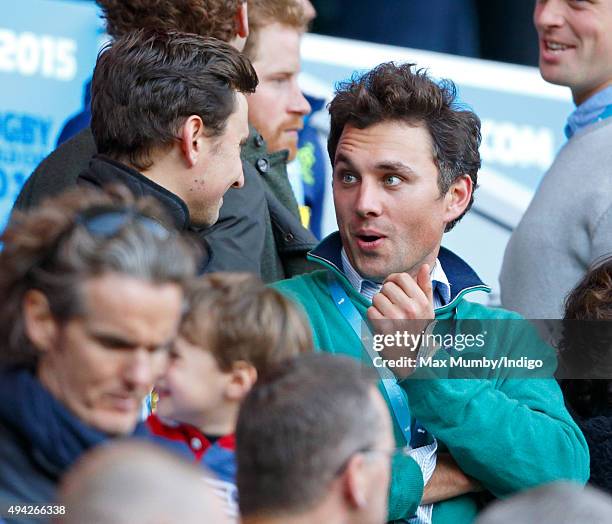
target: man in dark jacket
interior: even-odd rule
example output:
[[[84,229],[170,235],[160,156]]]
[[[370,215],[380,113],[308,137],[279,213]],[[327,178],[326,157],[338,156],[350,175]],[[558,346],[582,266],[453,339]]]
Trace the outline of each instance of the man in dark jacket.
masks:
[[[182,311],[184,283],[195,273],[197,254],[193,244],[171,228],[161,212],[160,206],[152,199],[135,199],[124,187],[115,194],[100,192],[91,188],[75,188],[69,192],[45,203],[35,210],[14,215],[2,237],[3,249],[0,255],[0,296],[3,306],[0,330],[0,509],[9,511],[11,505],[53,502],[57,481],[83,452],[111,438],[144,432],[138,424],[142,402],[167,365],[169,346],[176,334]]]
[[[260,132],[270,151],[267,162],[263,162],[247,154],[264,177],[267,184],[286,210],[296,217],[300,216],[299,207],[287,175],[287,162],[294,160],[297,153],[298,132],[303,128],[304,117],[309,114],[311,109],[298,84],[298,75],[300,71],[300,48],[301,38],[310,20],[302,0],[249,0],[249,32],[244,51],[253,64],[260,82],[254,94],[247,96],[249,111],[249,122]],[[283,267],[281,258],[266,260],[266,269],[274,274],[284,273],[288,277],[306,272],[309,268],[309,262],[298,258],[294,259],[290,271]]]
[[[142,31],[124,35],[102,52],[97,62],[92,83],[92,116],[91,129],[99,153],[93,157],[87,170],[80,174],[79,180],[103,187],[114,182],[121,182],[137,194],[153,195],[170,210],[178,228],[199,230],[213,224],[217,221],[224,194],[231,187],[241,187],[244,183],[239,149],[248,137],[247,110],[245,93],[253,91],[257,83],[255,72],[247,59],[227,43],[186,33]]]
[[[244,187],[228,190],[217,223],[200,231],[214,255],[207,268],[208,271],[248,271],[258,274],[266,281],[274,281],[305,272],[312,267],[306,260],[306,252],[316,244],[314,236],[302,226],[297,209],[287,208],[286,195],[295,200],[288,182],[285,161],[279,162],[269,154],[264,138],[252,127],[249,138],[242,148]],[[143,28],[158,28],[162,30],[177,30],[219,38],[239,49],[243,48],[248,31],[245,0],[183,0],[183,9],[177,10],[175,0],[132,0],[119,2],[115,0],[98,0],[106,19],[107,31],[115,39],[128,32]],[[26,182],[15,204],[17,209],[26,209],[38,204],[44,197],[61,192],[65,188],[73,185],[79,174],[88,167],[90,159],[97,151],[90,129],[86,128],[59,147],[42,162]],[[273,184],[279,179],[281,186]]]

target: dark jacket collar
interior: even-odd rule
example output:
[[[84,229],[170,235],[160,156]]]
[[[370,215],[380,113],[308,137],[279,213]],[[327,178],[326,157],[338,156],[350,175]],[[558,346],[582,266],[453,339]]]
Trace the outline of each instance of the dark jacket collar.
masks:
[[[89,167],[80,174],[78,179],[79,183],[89,183],[99,187],[103,187],[115,183],[125,184],[136,197],[151,196],[161,203],[174,222],[175,227],[180,230],[187,230],[190,225],[190,218],[188,208],[182,199],[137,171],[124,164],[109,158],[104,155],[98,154],[91,159]]]
[[[481,280],[473,269],[462,259],[451,251],[441,246],[438,258],[447,277],[451,286],[451,302],[461,293],[472,288],[477,288],[486,290],[490,289]],[[334,232],[325,238],[312,250],[307,254],[310,260],[324,264],[339,273],[343,274],[341,255],[342,244],[339,232]]]

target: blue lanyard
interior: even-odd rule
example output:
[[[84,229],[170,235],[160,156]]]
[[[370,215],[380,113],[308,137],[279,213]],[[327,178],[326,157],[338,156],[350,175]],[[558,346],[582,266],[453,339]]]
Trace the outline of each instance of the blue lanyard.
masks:
[[[363,345],[372,360],[379,355],[374,352],[370,343],[372,338],[371,332],[338,280],[330,273],[328,277],[328,287],[334,301],[340,312],[361,341],[362,328],[366,336],[363,341]],[[388,369],[375,366],[390,402],[393,413],[408,446],[411,442],[411,418],[410,409],[403,393],[394,376]]]

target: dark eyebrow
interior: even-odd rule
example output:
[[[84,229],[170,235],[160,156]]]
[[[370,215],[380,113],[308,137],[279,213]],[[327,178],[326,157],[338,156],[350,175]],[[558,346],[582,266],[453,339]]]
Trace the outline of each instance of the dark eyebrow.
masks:
[[[139,343],[124,336],[108,332],[98,331],[95,328],[89,331],[90,336],[99,342],[111,348],[133,348],[138,347]],[[169,349],[175,338],[173,335],[169,340],[167,340],[162,343],[148,348],[150,350],[160,348]]]
[[[334,165],[334,169],[338,163],[342,163],[347,165],[350,169],[355,170],[356,170],[356,168],[349,158],[342,153],[338,153],[335,160]]]
[[[134,341],[124,337],[124,336],[106,332],[93,329],[90,331],[90,335],[97,340],[102,343],[114,347],[133,347],[136,345]]]
[[[396,161],[387,161],[378,163],[375,167],[377,171],[395,172],[409,176],[417,176],[417,174],[407,165],[402,162]]]
[[[376,164],[374,168],[378,171],[397,173],[406,176],[418,176],[416,172],[411,167],[404,163],[399,161],[384,161]],[[342,163],[347,165],[350,170],[358,171],[358,170],[349,158],[342,153],[338,153],[334,167],[338,164]]]

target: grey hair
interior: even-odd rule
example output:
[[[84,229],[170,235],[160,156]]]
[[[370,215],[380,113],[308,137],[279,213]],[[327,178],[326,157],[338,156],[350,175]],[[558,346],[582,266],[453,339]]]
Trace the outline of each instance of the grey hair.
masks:
[[[25,330],[22,308],[24,298],[29,289],[40,290],[46,297],[55,320],[63,322],[85,313],[81,292],[82,283],[88,279],[108,273],[117,273],[157,284],[176,283],[181,285],[195,273],[200,255],[194,242],[167,226],[168,234],[162,236],[143,226],[137,217],[144,216],[169,224],[158,204],[150,199],[136,199],[124,188],[114,187],[104,192],[88,188],[77,188],[44,202],[41,206],[26,213],[15,213],[1,238],[4,248],[0,255],[0,301],[3,305],[3,314],[0,318],[0,336],[5,346],[0,358],[0,366],[13,365],[36,366],[37,352],[28,339]],[[99,207],[127,208],[135,214],[110,237],[92,235],[77,219],[83,212]]]
[[[560,482],[540,487],[520,494],[507,500],[496,502],[480,515],[475,524],[513,524],[517,522],[526,523],[551,524],[573,524],[582,522],[592,524],[607,524],[612,522],[612,499],[605,493],[597,489],[564,482]]]
[[[241,405],[236,432],[237,483],[241,515],[274,514],[291,514],[307,511],[325,496],[331,482],[355,452],[373,447],[377,441],[381,422],[381,415],[372,398],[372,392],[375,385],[375,375],[352,358],[322,354],[309,354],[285,362],[260,378]]]

